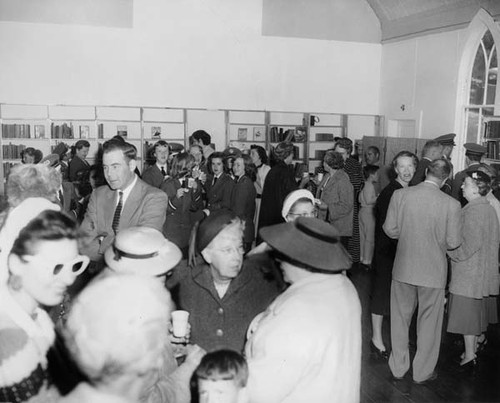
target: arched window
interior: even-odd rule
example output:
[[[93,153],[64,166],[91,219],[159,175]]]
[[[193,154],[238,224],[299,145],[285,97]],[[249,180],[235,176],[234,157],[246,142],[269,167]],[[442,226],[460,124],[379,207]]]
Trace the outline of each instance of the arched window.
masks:
[[[468,100],[468,104],[466,107],[466,142],[481,143],[484,118],[493,115],[497,82],[498,65],[497,52],[497,48],[490,30],[486,30],[477,48],[470,78],[470,84]]]

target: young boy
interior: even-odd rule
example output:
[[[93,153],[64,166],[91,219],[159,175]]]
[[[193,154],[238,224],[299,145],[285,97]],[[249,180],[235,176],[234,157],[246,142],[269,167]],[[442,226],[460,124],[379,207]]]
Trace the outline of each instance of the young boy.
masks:
[[[199,403],[248,403],[248,398],[246,388],[248,377],[248,368],[245,359],[237,352],[230,350],[219,350],[206,354],[195,372],[198,384]]]
[[[364,185],[358,196],[360,205],[359,216],[360,243],[361,249],[361,264],[370,268],[374,250],[375,218],[374,209],[378,194],[376,184],[378,180],[378,173],[379,167],[375,165],[367,165],[363,168],[363,172],[365,179]]]

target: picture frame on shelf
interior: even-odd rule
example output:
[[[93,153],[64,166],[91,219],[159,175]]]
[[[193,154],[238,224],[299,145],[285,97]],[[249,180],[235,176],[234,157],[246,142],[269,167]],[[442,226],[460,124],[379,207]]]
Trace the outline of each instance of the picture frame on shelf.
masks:
[[[265,127],[263,126],[253,127],[253,140],[256,141],[264,141],[265,139]]]
[[[151,138],[155,140],[160,140],[161,138],[161,128],[162,130],[161,126],[152,126],[151,129]]]
[[[45,139],[45,125],[34,125],[34,138],[39,139]]]
[[[126,139],[128,136],[128,129],[127,125],[117,125],[117,135],[121,136],[121,137]]]
[[[238,141],[242,142],[246,142],[248,138],[248,129],[246,128],[238,128]]]
[[[79,135],[80,139],[88,139],[90,135],[90,127],[87,125],[80,125],[79,128]]]

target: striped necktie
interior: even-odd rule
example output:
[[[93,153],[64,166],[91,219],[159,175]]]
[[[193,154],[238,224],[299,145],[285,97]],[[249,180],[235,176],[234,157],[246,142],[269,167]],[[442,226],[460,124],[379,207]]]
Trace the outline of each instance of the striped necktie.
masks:
[[[123,191],[119,191],[119,200],[114,213],[112,225],[112,229],[116,235],[119,225],[121,213],[123,206]]]
[[[167,174],[163,166],[161,168],[161,172],[163,176],[166,176]]]

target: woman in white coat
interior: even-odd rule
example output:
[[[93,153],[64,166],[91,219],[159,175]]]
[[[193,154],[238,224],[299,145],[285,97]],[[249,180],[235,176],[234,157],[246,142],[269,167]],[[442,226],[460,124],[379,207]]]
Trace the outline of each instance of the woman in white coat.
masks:
[[[249,368],[248,389],[251,401],[262,403],[281,403],[303,402],[328,403],[332,401],[347,403],[359,401],[361,354],[361,309],[357,292],[348,278],[340,273],[351,266],[350,257],[341,244],[338,231],[332,226],[315,218],[300,217],[293,222],[263,228],[260,233],[264,241],[271,246],[284,274],[284,280],[292,285],[272,303],[266,311],[255,318],[249,328],[246,352]]]

